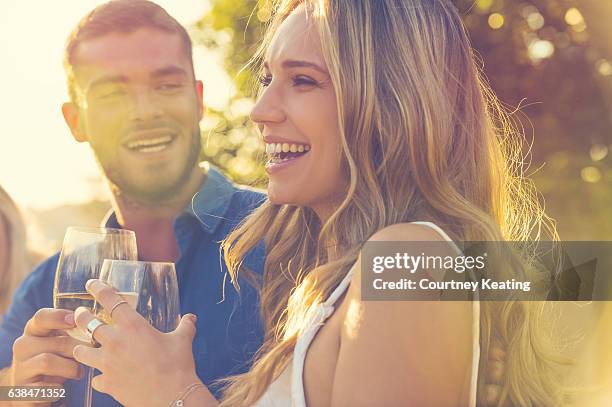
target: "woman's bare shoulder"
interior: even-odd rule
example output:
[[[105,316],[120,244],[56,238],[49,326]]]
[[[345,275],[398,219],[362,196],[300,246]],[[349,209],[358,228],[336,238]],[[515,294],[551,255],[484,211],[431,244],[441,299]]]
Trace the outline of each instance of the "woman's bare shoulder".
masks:
[[[447,240],[434,228],[438,228],[433,223],[427,222],[422,223],[399,223],[387,226],[374,233],[367,241],[442,241]]]
[[[472,309],[470,303],[437,301],[364,301],[361,297],[361,259],[358,259],[345,300],[346,306],[341,335],[341,343],[334,388],[334,400],[365,400],[381,402],[394,400],[389,398],[392,393],[394,399],[410,400],[412,404],[423,405],[434,402],[438,405],[458,405],[466,378],[465,366],[470,364],[472,336]],[[424,224],[403,223],[389,226],[376,232],[368,241],[443,241],[448,240],[433,228]],[[440,389],[440,379],[444,384],[444,393],[437,393]],[[418,387],[429,390],[424,392],[410,391]],[[362,378],[368,379],[356,386]],[[430,396],[421,398],[424,393]],[[432,392],[439,396],[432,396]]]

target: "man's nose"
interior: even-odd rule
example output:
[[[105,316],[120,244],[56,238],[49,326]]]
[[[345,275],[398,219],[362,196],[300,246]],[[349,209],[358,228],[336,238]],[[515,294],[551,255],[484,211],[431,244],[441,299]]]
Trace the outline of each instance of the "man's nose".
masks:
[[[147,121],[159,117],[162,113],[162,109],[152,93],[150,89],[138,89],[133,92],[132,96],[131,107],[132,119],[138,121]]]

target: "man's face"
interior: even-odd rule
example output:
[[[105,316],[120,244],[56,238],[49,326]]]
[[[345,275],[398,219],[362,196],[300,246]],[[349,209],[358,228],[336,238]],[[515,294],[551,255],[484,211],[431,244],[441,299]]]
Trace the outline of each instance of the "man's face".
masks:
[[[153,202],[170,198],[186,183],[197,164],[200,147],[199,122],[203,114],[202,91],[201,83],[194,80],[191,62],[185,52],[179,35],[148,28],[142,28],[130,33],[113,33],[81,42],[76,50],[74,61],[75,86],[79,99],[72,121],[63,111],[76,140],[89,142],[108,179],[125,194],[139,200]]]

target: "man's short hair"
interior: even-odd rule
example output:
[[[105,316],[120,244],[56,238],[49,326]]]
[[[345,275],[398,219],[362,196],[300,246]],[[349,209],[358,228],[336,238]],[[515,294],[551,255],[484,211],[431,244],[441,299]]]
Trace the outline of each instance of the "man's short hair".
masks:
[[[142,28],[151,28],[179,35],[185,52],[191,64],[193,72],[192,49],[192,42],[185,28],[171,16],[161,6],[146,0],[113,0],[99,6],[94,9],[82,19],[69,36],[65,47],[64,66],[67,77],[68,92],[71,101],[77,103],[78,99],[75,87],[74,60],[78,45],[83,41],[114,33],[130,33]]]

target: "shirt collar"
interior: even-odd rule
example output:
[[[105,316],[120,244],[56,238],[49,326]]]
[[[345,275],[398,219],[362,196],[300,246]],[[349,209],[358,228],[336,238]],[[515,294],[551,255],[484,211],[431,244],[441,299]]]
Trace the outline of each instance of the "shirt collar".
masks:
[[[196,218],[207,233],[214,233],[225,216],[230,204],[232,196],[235,191],[233,184],[215,168],[211,166],[206,162],[201,162],[200,166],[207,175],[206,180],[187,206],[179,216],[184,215]],[[115,228],[121,228],[117,220],[115,212],[111,208],[102,221],[102,227]]]
[[[202,163],[208,170],[208,175],[206,181],[198,192],[194,196],[190,205],[189,212],[198,219],[206,231],[210,233],[214,233],[222,221],[226,218],[226,214],[229,208],[233,194],[236,191],[234,186],[220,171],[206,163]]]

